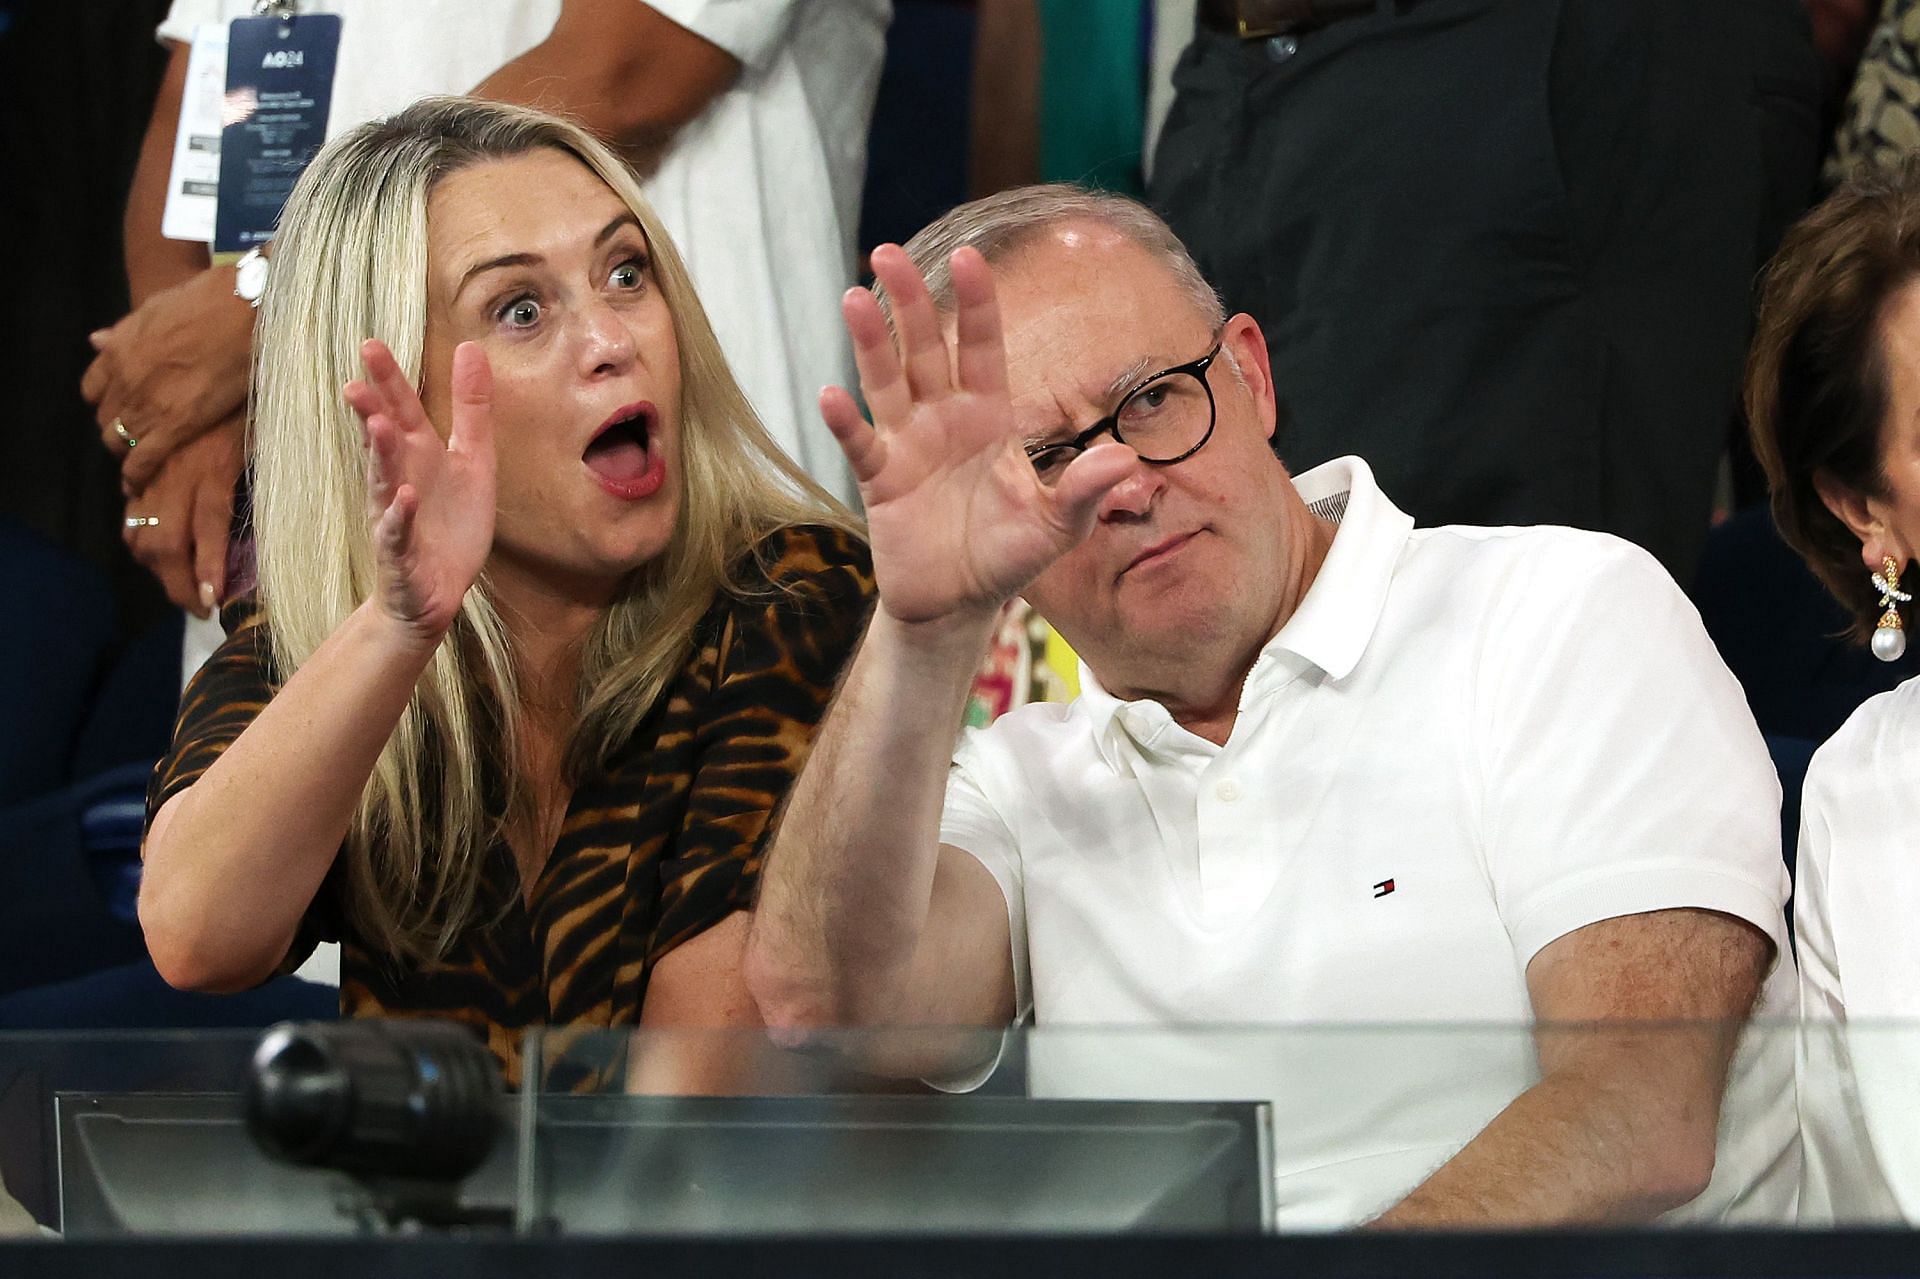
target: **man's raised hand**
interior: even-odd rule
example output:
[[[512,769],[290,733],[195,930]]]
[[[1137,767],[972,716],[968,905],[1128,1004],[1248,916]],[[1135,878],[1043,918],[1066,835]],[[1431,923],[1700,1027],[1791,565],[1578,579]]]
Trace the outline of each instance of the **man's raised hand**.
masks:
[[[949,341],[919,272],[898,246],[884,245],[872,252],[872,268],[891,300],[897,347],[873,293],[855,288],[842,301],[872,426],[868,425],[848,391],[832,387],[821,394],[821,414],[849,459],[866,507],[881,605],[896,620],[912,623],[984,618],[1089,534],[1100,498],[1136,464],[1132,451],[1115,441],[1089,447],[1050,488],[1041,484],[1025,453],[1013,419],[999,309],[991,270],[977,250],[961,248],[950,259],[954,295],[953,338]]]

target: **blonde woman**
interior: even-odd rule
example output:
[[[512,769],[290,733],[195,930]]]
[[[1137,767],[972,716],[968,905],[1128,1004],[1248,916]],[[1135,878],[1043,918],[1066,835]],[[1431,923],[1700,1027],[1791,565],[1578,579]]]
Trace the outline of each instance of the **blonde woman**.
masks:
[[[257,590],[229,610],[230,639],[187,691],[172,748],[151,788],[140,914],[156,965],[177,987],[241,989],[300,961],[319,938],[342,941],[342,1012],[452,1016],[476,1026],[514,1077],[521,1033],[531,1025],[724,1024],[755,1020],[737,967],[767,819],[799,767],[871,594],[870,564],[853,519],[776,450],[733,381],[678,257],[621,161],[579,128],[522,108],[442,97],[357,129],[328,145],[301,180],[283,217],[260,319],[252,411]]]

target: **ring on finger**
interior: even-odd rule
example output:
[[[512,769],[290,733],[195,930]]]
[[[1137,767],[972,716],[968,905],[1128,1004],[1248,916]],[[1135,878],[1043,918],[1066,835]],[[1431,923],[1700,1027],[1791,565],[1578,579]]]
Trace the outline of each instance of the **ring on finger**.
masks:
[[[112,431],[131,449],[137,446],[138,440],[129,431],[121,418],[117,417],[110,424]]]
[[[129,529],[148,528],[160,526],[160,518],[156,516],[129,516],[124,519],[124,526]]]

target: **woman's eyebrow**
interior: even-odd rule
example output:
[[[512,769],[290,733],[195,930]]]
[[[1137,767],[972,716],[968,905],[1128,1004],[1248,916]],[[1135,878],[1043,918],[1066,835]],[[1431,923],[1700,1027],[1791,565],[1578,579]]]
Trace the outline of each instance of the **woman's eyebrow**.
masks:
[[[488,271],[506,267],[539,265],[545,260],[542,256],[534,253],[518,252],[487,259],[471,266],[463,273],[454,295],[457,299],[473,278]],[[642,230],[636,217],[628,210],[613,219],[595,235],[593,243],[597,248],[625,227]]]
[[[453,296],[456,301],[472,280],[479,275],[492,270],[513,266],[529,266],[541,264],[545,259],[539,254],[521,252],[503,255],[477,263],[467,269],[463,274]]]

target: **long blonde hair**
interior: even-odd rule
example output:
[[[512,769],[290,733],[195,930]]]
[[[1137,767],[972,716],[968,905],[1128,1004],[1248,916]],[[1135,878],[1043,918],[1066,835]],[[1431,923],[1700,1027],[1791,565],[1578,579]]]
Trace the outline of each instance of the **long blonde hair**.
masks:
[[[680,518],[666,551],[639,571],[593,630],[582,654],[576,727],[566,755],[571,778],[605,762],[630,737],[688,655],[697,621],[721,592],[744,593],[740,570],[770,531],[787,524],[818,521],[857,531],[856,520],[778,450],[735,383],[677,252],[624,163],[586,131],[542,112],[472,99],[427,98],[388,118],[361,126],[328,143],[301,178],[282,215],[255,344],[250,444],[259,592],[276,674],[288,678],[374,590],[375,565],[359,426],[340,396],[343,383],[361,374],[358,347],[367,336],[382,339],[418,387],[426,325],[429,196],[440,179],[469,166],[551,147],[572,155],[597,174],[633,211],[650,246],[654,274],[673,317],[682,380]],[[358,935],[390,955],[417,959],[441,955],[477,915],[485,855],[529,798],[514,766],[524,732],[513,644],[483,573],[423,676],[364,789],[347,841],[349,909]]]

